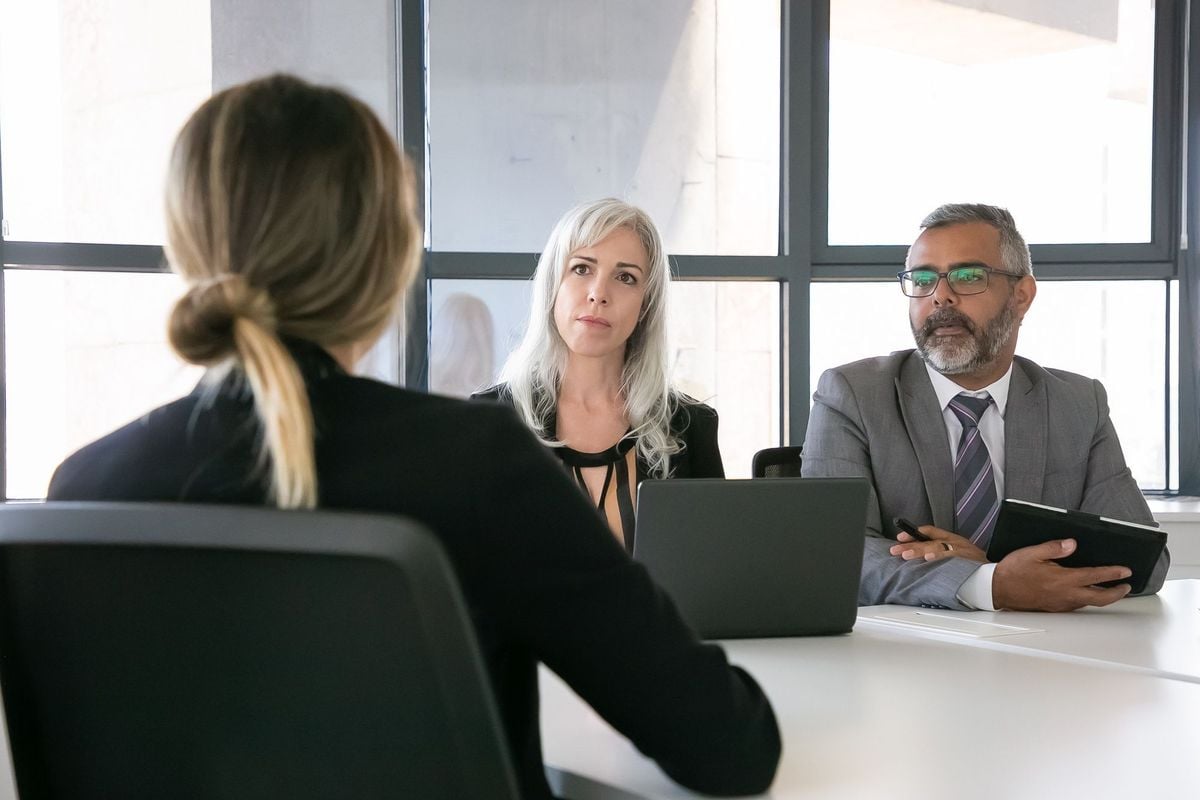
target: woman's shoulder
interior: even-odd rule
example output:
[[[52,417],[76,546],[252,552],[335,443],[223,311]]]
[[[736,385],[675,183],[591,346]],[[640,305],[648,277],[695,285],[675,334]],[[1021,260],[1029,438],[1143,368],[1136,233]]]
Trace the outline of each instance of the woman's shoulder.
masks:
[[[717,411],[711,406],[684,393],[676,391],[672,393],[672,429],[683,430],[698,421],[705,422],[716,420],[718,416]]]
[[[188,448],[185,434],[193,424],[202,395],[195,392],[152,410],[78,449],[60,463],[52,476],[48,490],[48,500],[89,500],[113,497],[140,499],[148,466],[160,475]]]
[[[470,395],[470,400],[476,400],[502,402],[511,405],[513,402],[512,393],[507,383],[500,383],[479,391],[475,392]]]
[[[680,392],[672,392],[673,410],[671,421],[671,431],[673,436],[683,447],[682,451],[672,459],[672,473],[674,477],[689,478],[718,478],[725,477],[718,446],[718,420],[716,410],[709,405]]]

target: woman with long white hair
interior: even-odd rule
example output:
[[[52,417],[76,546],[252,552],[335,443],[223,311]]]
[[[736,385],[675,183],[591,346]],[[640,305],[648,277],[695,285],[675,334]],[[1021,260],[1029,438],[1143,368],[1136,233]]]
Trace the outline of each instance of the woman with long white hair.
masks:
[[[670,380],[667,335],[667,293],[670,281],[669,266],[659,233],[646,212],[623,201],[610,198],[579,205],[565,213],[551,232],[534,274],[531,310],[523,340],[501,369],[501,383],[475,397],[508,401],[543,443],[552,449],[628,550],[633,548],[636,486],[644,478],[725,477],[717,440],[717,412],[674,389]]]
[[[386,129],[366,105],[343,92],[278,75],[223,90],[204,103],[183,127],[173,150],[167,193],[168,259],[188,287],[169,317],[170,344],[184,360],[210,369],[197,391],[157,409],[80,450],[58,467],[49,499],[266,504],[288,509],[326,508],[402,514],[424,524],[442,543],[463,587],[503,722],[522,798],[551,798],[541,760],[537,693],[539,661],[553,669],[620,732],[682,784],[709,794],[758,794],[770,783],[779,755],[778,731],[769,705],[753,678],[728,664],[720,648],[698,642],[665,596],[617,545],[555,463],[509,411],[406,390],[353,375],[355,364],[387,327],[420,263],[421,241],[411,170]],[[464,473],[461,454],[472,451],[493,454]],[[211,766],[199,762],[179,766],[188,775]]]

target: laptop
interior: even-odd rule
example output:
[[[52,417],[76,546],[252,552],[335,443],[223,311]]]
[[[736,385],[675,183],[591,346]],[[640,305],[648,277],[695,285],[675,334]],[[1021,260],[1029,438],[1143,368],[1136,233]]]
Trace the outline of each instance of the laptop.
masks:
[[[639,487],[633,556],[674,599],[683,617],[704,639],[807,636],[850,632],[856,617],[868,493],[866,479],[765,478],[749,480],[690,479],[646,480]]]

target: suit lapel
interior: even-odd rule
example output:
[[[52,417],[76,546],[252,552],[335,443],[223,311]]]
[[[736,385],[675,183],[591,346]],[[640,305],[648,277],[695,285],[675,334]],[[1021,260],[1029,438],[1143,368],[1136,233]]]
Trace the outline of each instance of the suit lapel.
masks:
[[[933,524],[947,530],[953,530],[953,467],[942,413],[923,361],[915,353],[907,359],[895,381],[901,414],[919,463],[933,519]]]
[[[1048,410],[1045,384],[1035,372],[1027,369],[1023,359],[1015,359],[1005,416],[1005,497],[1041,502],[1045,470],[1045,444],[1048,432]]]

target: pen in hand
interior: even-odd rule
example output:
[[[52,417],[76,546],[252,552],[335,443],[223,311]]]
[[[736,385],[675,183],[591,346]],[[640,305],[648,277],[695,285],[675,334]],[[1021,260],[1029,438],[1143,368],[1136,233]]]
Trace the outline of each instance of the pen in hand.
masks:
[[[902,517],[893,517],[893,523],[896,528],[906,533],[915,540],[920,541],[933,541],[930,537],[920,532],[914,524]]]

